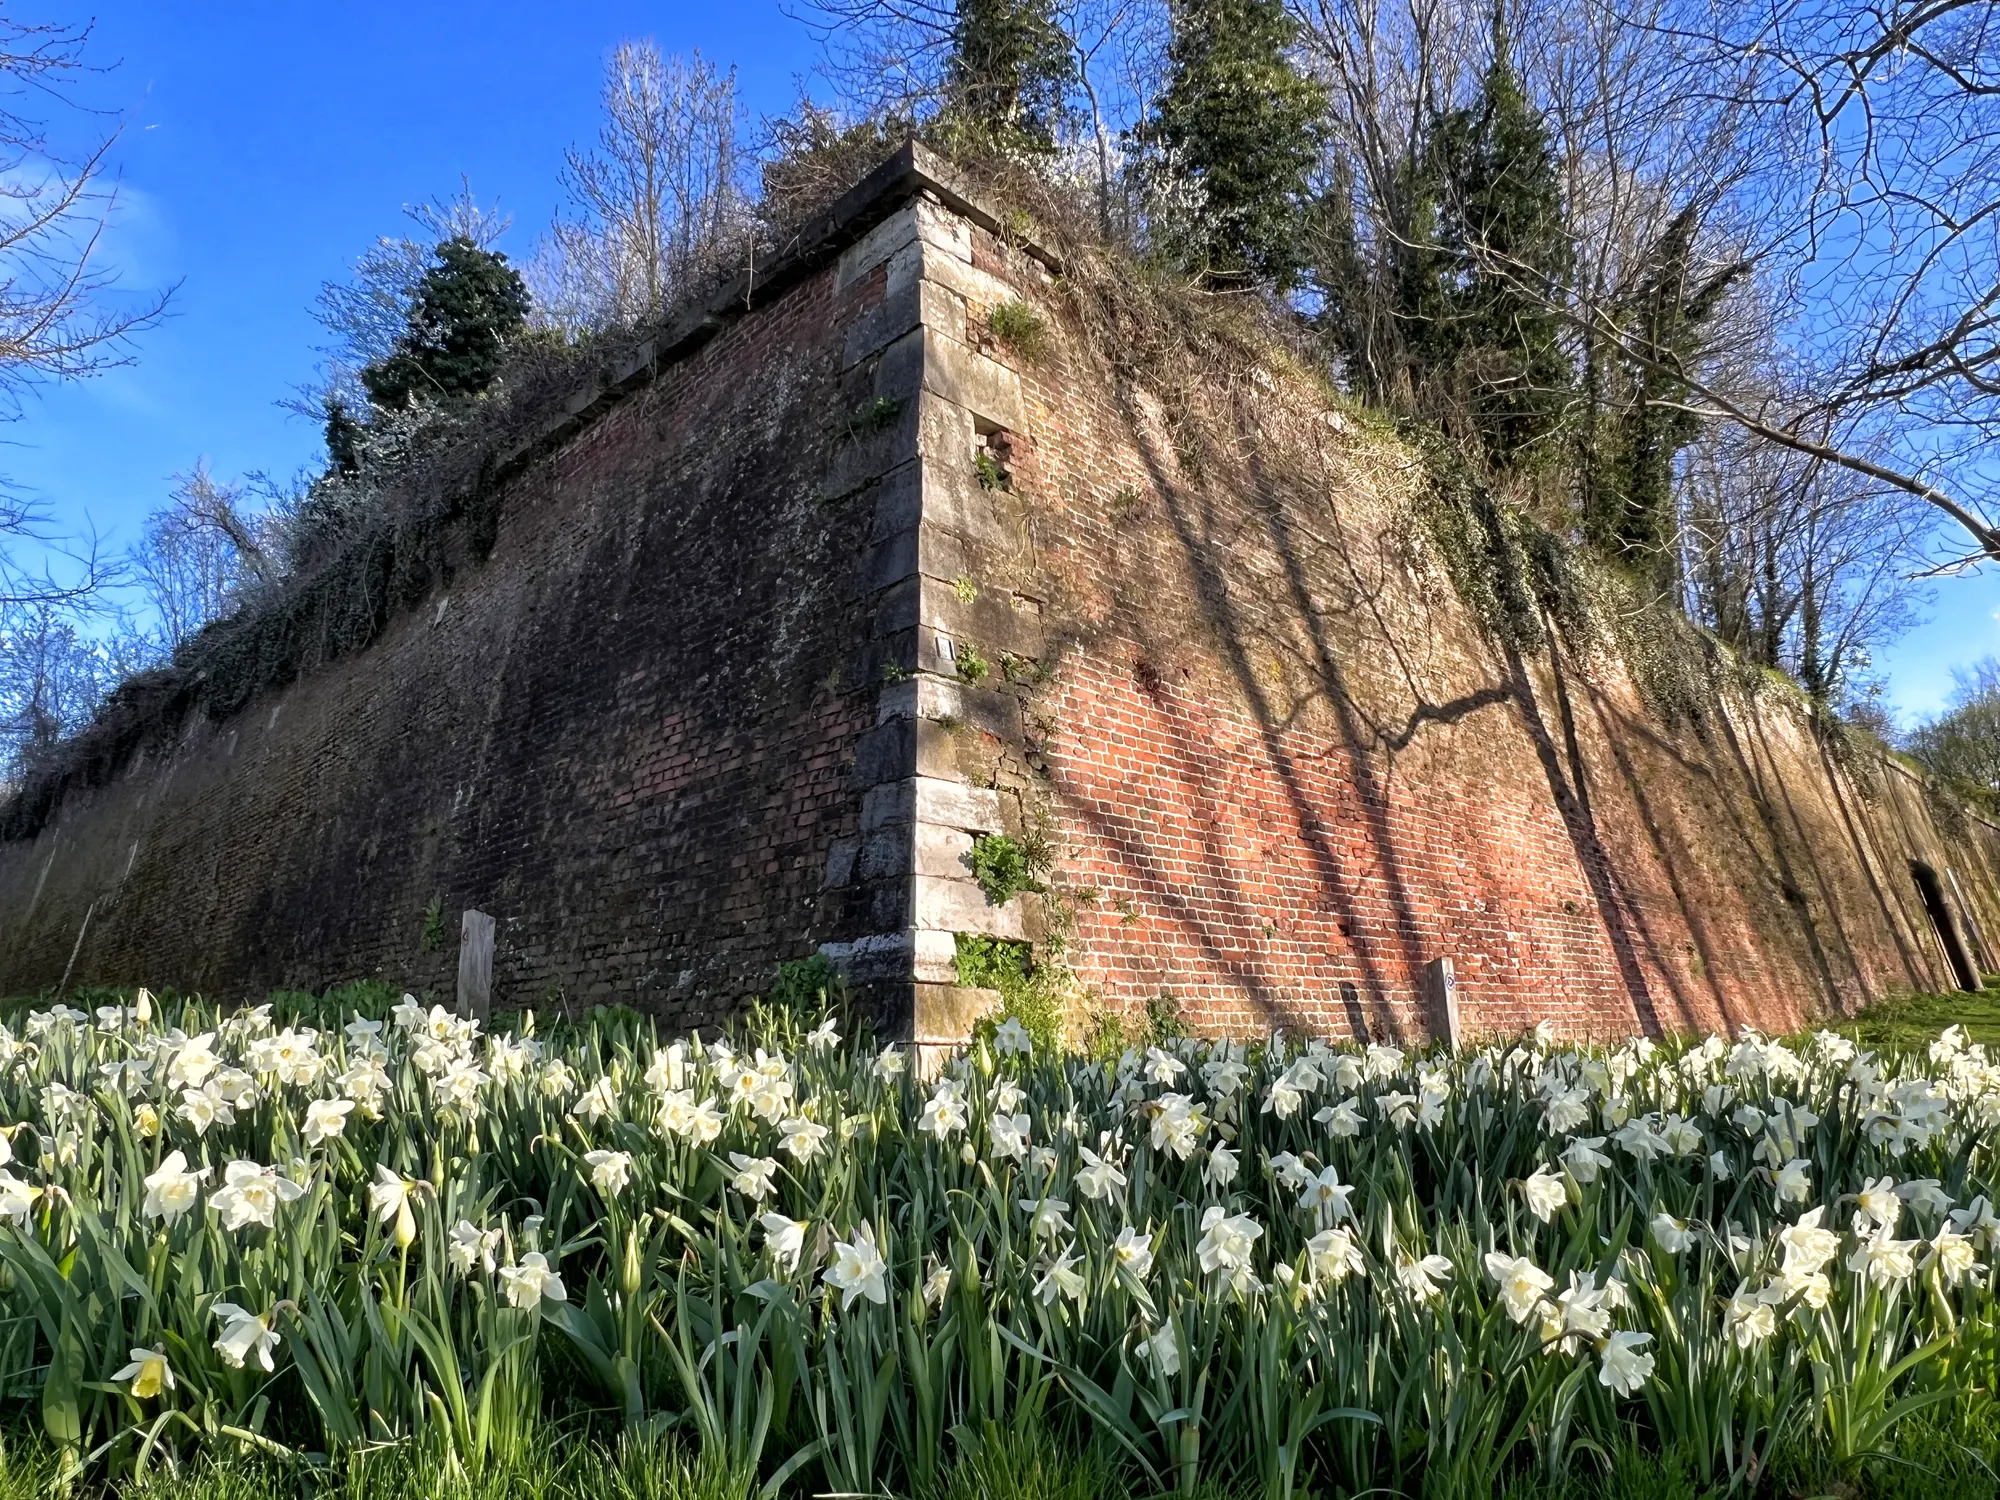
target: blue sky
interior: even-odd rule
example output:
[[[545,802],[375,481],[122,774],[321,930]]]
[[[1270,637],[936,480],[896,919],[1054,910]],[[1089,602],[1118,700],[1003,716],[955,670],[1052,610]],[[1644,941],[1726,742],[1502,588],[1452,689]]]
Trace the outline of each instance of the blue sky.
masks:
[[[403,231],[402,206],[455,191],[463,173],[483,200],[498,199],[516,223],[501,247],[522,259],[559,204],[562,151],[594,132],[602,61],[621,39],[653,36],[662,47],[735,63],[753,114],[787,109],[818,54],[813,38],[773,0],[431,3],[253,4],[110,0],[96,6],[95,58],[118,66],[88,83],[89,99],[125,120],[116,160],[123,198],[108,249],[132,289],[180,283],[167,322],[141,336],[133,365],[31,399],[20,421],[0,430],[0,472],[37,495],[67,527],[94,527],[113,548],[122,547],[165,496],[172,475],[203,458],[224,478],[259,470],[283,477],[320,456],[317,430],[277,403],[313,374],[319,332],[308,314],[315,292],[377,236]],[[2000,573],[1940,582],[1926,623],[1882,656],[1893,704],[1905,718],[1935,711],[1951,689],[1951,668],[2000,651]]]
[[[752,115],[787,109],[818,54],[815,41],[772,0],[630,3],[600,0],[299,4],[102,0],[92,11],[40,1],[33,18],[96,18],[92,56],[117,67],[87,81],[88,100],[124,119],[115,161],[121,197],[107,250],[132,290],[179,283],[168,320],[138,338],[132,365],[31,398],[19,421],[0,428],[0,473],[39,496],[62,525],[79,532],[88,522],[116,548],[130,540],[179,472],[203,457],[224,478],[259,470],[284,476],[321,455],[317,430],[276,404],[313,374],[321,334],[308,314],[316,293],[377,236],[404,232],[403,205],[454,193],[463,173],[484,202],[497,198],[515,223],[500,247],[522,260],[559,205],[562,152],[593,134],[605,54],[622,39],[653,36],[663,48],[737,63]],[[71,133],[111,122],[69,119]]]

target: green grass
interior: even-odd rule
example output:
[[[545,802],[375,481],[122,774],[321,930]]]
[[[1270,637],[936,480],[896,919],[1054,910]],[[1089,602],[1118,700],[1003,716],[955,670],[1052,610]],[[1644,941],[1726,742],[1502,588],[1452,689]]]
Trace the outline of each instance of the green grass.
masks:
[[[1870,1047],[1924,1044],[1951,1025],[1962,1025],[1971,1041],[1992,1047],[2000,1046],[2000,991],[1989,986],[1981,993],[1916,994],[1891,998],[1871,1005],[1852,1018],[1832,1025],[1832,1029]]]

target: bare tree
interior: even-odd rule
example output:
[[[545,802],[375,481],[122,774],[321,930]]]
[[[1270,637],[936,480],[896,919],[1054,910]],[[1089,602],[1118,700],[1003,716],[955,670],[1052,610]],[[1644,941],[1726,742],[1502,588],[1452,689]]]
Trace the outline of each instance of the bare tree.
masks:
[[[140,594],[141,636],[149,656],[168,656],[207,625],[233,609],[245,587],[267,580],[273,565],[261,538],[257,519],[245,513],[246,487],[218,482],[203,461],[177,477],[167,505],[150,514],[142,538],[130,554],[131,577]]]
[[[107,173],[115,131],[78,157],[66,157],[52,146],[37,106],[73,107],[68,89],[90,66],[85,57],[90,27],[33,24],[0,15],[0,416],[15,413],[23,396],[42,381],[84,378],[130,358],[130,336],[155,321],[165,309],[167,293],[121,300],[114,272],[102,264],[101,245],[117,201]],[[85,597],[104,582],[105,568],[94,543],[64,544],[39,506],[18,496],[0,492],[0,608]]]
[[[608,63],[602,96],[603,120],[594,148],[569,150],[563,179],[577,217],[557,220],[531,260],[528,275],[539,319],[569,331],[651,319],[748,248],[751,207],[743,179],[749,165],[734,69],[722,71],[699,56],[662,55],[651,40],[621,43]]]
[[[81,629],[76,612],[66,602],[46,599],[0,605],[0,791],[17,784],[68,734],[88,721],[117,675],[106,647]]]

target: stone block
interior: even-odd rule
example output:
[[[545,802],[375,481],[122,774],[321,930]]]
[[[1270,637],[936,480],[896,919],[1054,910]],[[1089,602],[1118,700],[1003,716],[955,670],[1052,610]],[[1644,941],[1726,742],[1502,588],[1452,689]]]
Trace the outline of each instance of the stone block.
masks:
[[[1004,825],[999,792],[943,779],[914,777],[873,787],[864,795],[861,818],[864,831],[913,821],[938,824],[979,832],[999,831]]]
[[[995,907],[970,879],[917,875],[911,879],[912,920],[915,926],[1027,941],[1029,936],[1020,896]]]
[[[975,1023],[1005,1003],[1001,994],[996,990],[945,983],[918,982],[915,988],[912,1040],[921,1045],[948,1046],[969,1040]]]
[[[834,286],[836,291],[843,290],[888,261],[905,247],[918,241],[920,236],[919,204],[914,202],[889,215],[841,253],[835,267]],[[928,243],[936,233],[934,228],[925,238]]]
[[[929,823],[909,824],[910,838],[907,858],[910,872],[916,875],[961,880],[971,875],[970,855],[974,840],[970,832]]]
[[[1021,430],[1025,420],[1018,376],[1007,367],[934,328],[925,329],[922,380],[924,388],[969,410],[985,430]]]
[[[1039,604],[1000,588],[980,587],[976,578],[970,580],[977,591],[970,600],[963,598],[953,583],[926,579],[921,592],[921,622],[932,629],[974,643],[998,671],[998,654],[1004,652],[1039,661],[1045,645]]]

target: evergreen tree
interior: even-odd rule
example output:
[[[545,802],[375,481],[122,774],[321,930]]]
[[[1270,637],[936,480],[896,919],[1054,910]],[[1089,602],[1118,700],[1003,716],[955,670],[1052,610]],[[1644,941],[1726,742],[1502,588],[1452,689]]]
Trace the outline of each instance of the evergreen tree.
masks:
[[[1677,523],[1672,487],[1675,454],[1700,434],[1700,419],[1674,405],[1688,397],[1686,383],[1671,373],[1698,356],[1700,332],[1747,267],[1737,262],[1699,279],[1692,261],[1699,214],[1692,206],[1679,212],[1646,255],[1636,288],[1611,313],[1623,337],[1642,360],[1624,357],[1618,349],[1593,339],[1585,366],[1590,424],[1581,447],[1584,528],[1587,538],[1608,555],[1643,571],[1671,570]]]
[[[388,358],[363,370],[360,377],[372,404],[380,410],[401,410],[423,402],[447,402],[485,392],[498,373],[507,343],[523,327],[530,303],[524,282],[500,253],[484,249],[460,235],[438,245],[434,263],[421,278],[406,329]]]
[[[1296,37],[1296,24],[1279,0],[1177,0],[1173,8],[1168,83],[1141,135],[1171,176],[1187,181],[1198,198],[1164,226],[1172,248],[1217,283],[1264,281],[1285,290],[1295,284],[1302,269],[1312,176],[1319,160],[1325,97],[1322,87],[1298,72],[1287,55]]]
[[[1053,152],[1077,73],[1071,40],[1055,20],[1050,0],[958,0],[947,72],[950,99],[944,122],[948,133],[963,133],[984,148],[1046,155]]]
[[[1502,0],[1493,11],[1493,54],[1477,101],[1434,120],[1408,192],[1412,245],[1401,256],[1398,299],[1412,357],[1431,377],[1444,376],[1463,405],[1489,461],[1499,468],[1520,465],[1554,433],[1574,395],[1575,371],[1562,345],[1563,321],[1550,304],[1564,292],[1573,263],[1558,175],[1545,128],[1513,65]]]
[[[325,403],[324,441],[332,471],[344,477],[356,473],[360,465],[360,445],[366,430],[363,422],[355,417],[344,402],[337,397],[329,397]]]

